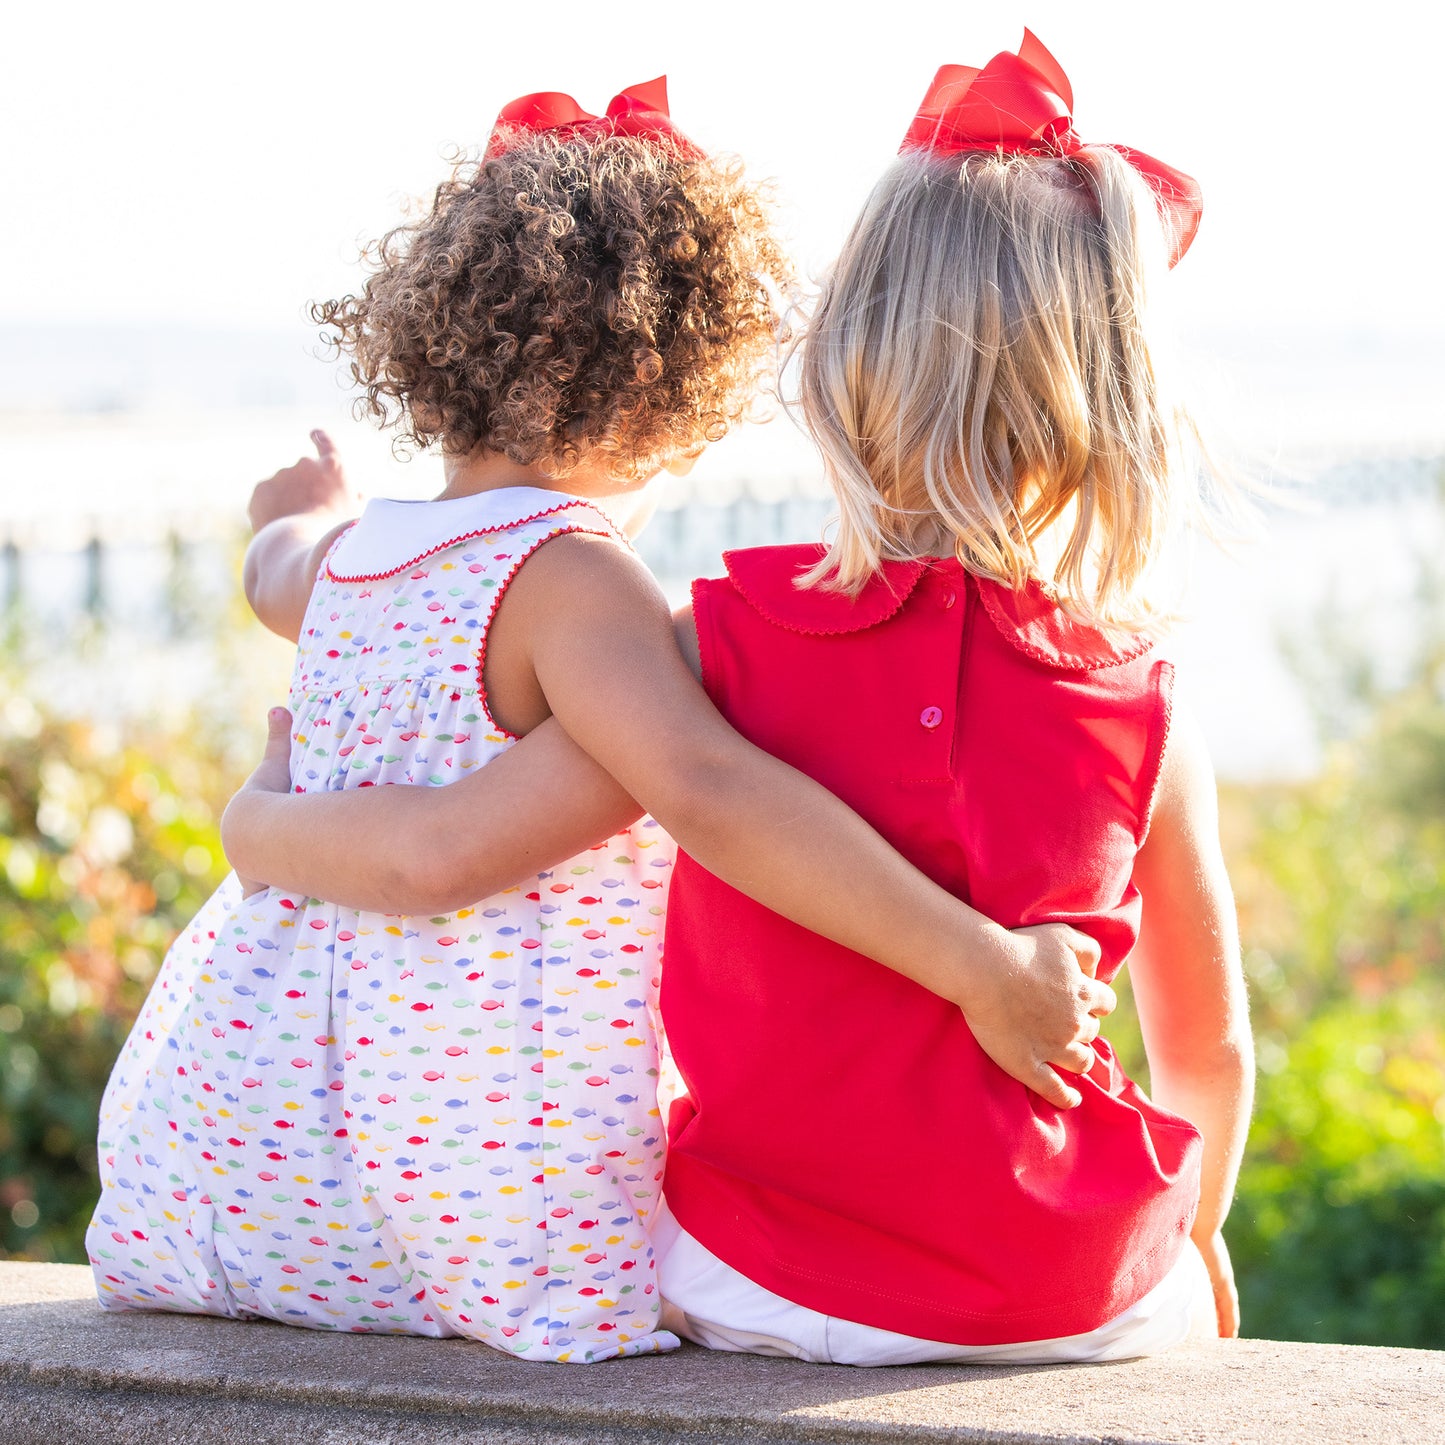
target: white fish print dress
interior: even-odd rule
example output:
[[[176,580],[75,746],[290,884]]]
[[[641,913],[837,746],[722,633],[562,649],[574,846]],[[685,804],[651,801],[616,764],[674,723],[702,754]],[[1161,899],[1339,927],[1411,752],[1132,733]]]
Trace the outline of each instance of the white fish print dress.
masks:
[[[660,828],[648,820],[525,884],[442,918],[383,916],[269,890],[244,900],[230,877],[172,948],[115,1067],[103,1103],[98,1136],[102,1193],[87,1239],[100,1299],[105,1308],[201,1312],[331,1329],[471,1337],[530,1359],[580,1362],[673,1348],[677,1338],[656,1328],[659,1301],[647,1226],[659,1199],[665,1136],[658,1109],[655,1017],[664,908],[675,850]],[[443,785],[486,763],[514,741],[490,719],[480,676],[488,625],[509,578],[535,548],[561,532],[617,533],[599,512],[563,494],[518,487],[439,503],[372,502],[331,551],[307,608],[291,690],[293,784],[302,792],[400,782]]]

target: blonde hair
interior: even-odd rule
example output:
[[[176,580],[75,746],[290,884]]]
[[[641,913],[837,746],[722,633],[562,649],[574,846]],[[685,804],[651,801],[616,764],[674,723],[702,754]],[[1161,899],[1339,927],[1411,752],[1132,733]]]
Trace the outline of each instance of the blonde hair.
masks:
[[[1146,280],[1166,265],[1165,237],[1153,195],[1121,155],[1109,147],[1088,147],[1067,158],[993,154],[901,156],[876,184],[834,267],[803,342],[799,400],[841,508],[838,530],[824,559],[802,581],[856,592],[884,560],[955,554],[972,572],[1018,588],[1037,578],[1082,620],[1105,627],[1152,627],[1159,621],[1146,584],[1177,516],[1197,508],[1199,485],[1181,462],[1181,441],[1193,424],[1165,399],[1146,329]]]

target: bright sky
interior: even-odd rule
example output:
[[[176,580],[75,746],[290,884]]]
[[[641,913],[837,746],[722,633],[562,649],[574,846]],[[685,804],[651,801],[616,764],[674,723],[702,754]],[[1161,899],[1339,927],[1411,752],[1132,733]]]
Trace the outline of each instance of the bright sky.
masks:
[[[0,184],[8,219],[0,235],[0,320],[139,320],[267,327],[294,325],[306,301],[354,286],[356,246],[395,222],[404,197],[427,192],[443,174],[442,146],[480,142],[502,101],[536,88],[568,91],[595,112],[623,85],[667,72],[675,119],[706,146],[741,151],[757,174],[776,177],[803,257],[816,268],[828,260],[872,180],[891,156],[934,69],[942,62],[978,63],[1016,44],[1027,21],[1071,75],[1083,138],[1130,143],[1198,176],[1207,196],[1203,230],[1176,280],[1183,319],[1240,333],[1289,325],[1329,331],[1445,332],[1437,69],[1445,32],[1438,0],[1375,0],[1330,12],[1278,0],[1215,0],[1186,7],[1153,0],[1035,0],[982,7],[903,0],[852,6],[742,0],[730,5],[428,0],[253,0],[245,5],[77,3],[16,7],[0,61]]]

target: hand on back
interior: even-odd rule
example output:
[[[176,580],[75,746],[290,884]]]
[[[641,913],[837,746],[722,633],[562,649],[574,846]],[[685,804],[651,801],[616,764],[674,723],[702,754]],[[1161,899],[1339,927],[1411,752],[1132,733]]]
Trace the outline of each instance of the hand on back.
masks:
[[[977,980],[964,1014],[979,1045],[1005,1072],[1059,1107],[1072,1108],[1080,1104],[1082,1095],[1055,1071],[1084,1074],[1097,1057],[1090,1045],[1099,1032],[1099,1020],[1115,1008],[1117,999],[1111,987],[1093,977],[1101,956],[1094,939],[1065,924],[1049,924],[1016,929],[1003,936],[1007,940],[1001,964]]]

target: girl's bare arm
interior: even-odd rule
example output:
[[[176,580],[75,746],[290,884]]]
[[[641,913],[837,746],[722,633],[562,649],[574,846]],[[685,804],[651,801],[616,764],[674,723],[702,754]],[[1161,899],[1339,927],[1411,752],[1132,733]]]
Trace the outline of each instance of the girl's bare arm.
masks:
[[[550,718],[532,731],[519,744],[444,788],[407,785],[290,795],[291,715],[284,709],[272,709],[264,759],[222,816],[222,836],[228,859],[244,881],[252,878],[349,907],[393,914],[439,915],[452,912],[531,877],[614,835],[643,815],[640,806]]]
[[[444,789],[389,788],[294,799],[254,791],[237,796],[226,818],[226,845],[237,871],[356,905],[383,906],[426,875],[435,912],[486,896],[484,884],[510,882],[572,854],[636,814],[635,796],[700,863],[758,901],[810,929],[888,965],[961,1007],[982,1046],[1008,1073],[1062,1107],[1080,1099],[1049,1065],[1076,1072],[1089,1065],[1097,1017],[1113,1008],[1113,992],[1091,977],[1098,955],[1092,940],[1056,926],[1009,933],[973,911],[906,863],[873,829],[819,784],[744,741],[713,708],[673,641],[673,623],[655,581],[638,560],[605,539],[569,534],[537,550],[511,583],[505,604],[512,633],[528,638],[533,668],[557,724],[545,724],[471,777]],[[597,811],[584,821],[578,799]],[[518,853],[500,866],[504,845]]]
[[[1244,1148],[1253,1095],[1253,1049],[1233,898],[1219,842],[1216,789],[1206,747],[1193,719],[1176,706],[1150,832],[1137,860],[1135,879],[1144,900],[1139,943],[1129,962],[1156,1102],[1196,1124],[1204,1140],[1200,1204],[1192,1235],[1210,1270],[1221,1336],[1238,1334],[1238,1302],[1221,1228],[1229,1209]]]
[[[298,637],[316,574],[332,543],[354,515],[354,496],[346,482],[334,445],[325,432],[317,431],[311,434],[318,451],[318,458],[302,458],[255,487],[248,510],[253,533],[243,566],[243,585],[248,602],[258,619],[270,630],[294,642]]]

